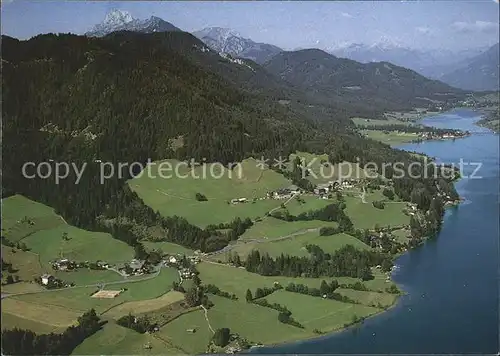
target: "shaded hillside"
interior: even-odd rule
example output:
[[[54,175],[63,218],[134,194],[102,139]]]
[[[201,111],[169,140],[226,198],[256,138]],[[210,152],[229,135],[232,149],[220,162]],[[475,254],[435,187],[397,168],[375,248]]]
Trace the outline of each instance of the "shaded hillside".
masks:
[[[428,107],[434,101],[456,100],[465,97],[463,92],[439,81],[430,80],[411,70],[383,62],[363,64],[352,60],[338,58],[323,51],[314,49],[291,52],[283,52],[277,55],[264,65],[267,70],[302,89],[308,93],[310,97],[337,105],[342,105],[366,109],[370,108],[374,111],[396,110],[407,109],[413,107]]]
[[[451,72],[444,75],[439,79],[453,86],[469,90],[482,91],[499,90],[499,43],[493,46],[483,53],[467,60],[461,67]]]

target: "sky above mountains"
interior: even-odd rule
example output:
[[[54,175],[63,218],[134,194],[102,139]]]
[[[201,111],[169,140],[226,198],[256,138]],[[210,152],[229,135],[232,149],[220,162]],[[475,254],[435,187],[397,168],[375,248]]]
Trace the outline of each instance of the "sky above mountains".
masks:
[[[135,18],[143,19],[155,15],[186,31],[190,32],[213,26],[230,28],[255,41],[273,44],[285,49],[312,48],[330,49],[350,43],[383,43],[421,49],[444,49],[455,50],[493,45],[499,41],[499,4],[497,0],[451,1],[414,1],[410,0],[375,2],[311,2],[197,2],[193,1],[171,2],[126,1],[122,2],[47,1],[5,0],[2,4],[2,34],[24,39],[41,33],[54,32],[69,32],[82,34],[101,22],[111,9],[127,11]]]

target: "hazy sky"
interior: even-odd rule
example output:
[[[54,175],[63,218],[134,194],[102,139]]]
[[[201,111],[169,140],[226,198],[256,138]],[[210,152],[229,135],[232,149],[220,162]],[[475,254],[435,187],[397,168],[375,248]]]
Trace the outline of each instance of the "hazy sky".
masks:
[[[2,0],[2,33],[19,38],[28,38],[40,33],[55,32],[83,33],[102,20],[108,11],[114,8],[130,12],[132,16],[140,19],[156,15],[186,31],[192,31],[211,26],[228,27],[255,41],[271,43],[286,49],[305,47],[327,48],[344,42],[371,43],[377,42],[384,38],[413,48],[435,48],[458,49],[491,45],[499,41],[499,5],[496,0],[448,1],[425,1],[321,2],[306,1],[302,2],[197,2],[192,1],[176,2],[111,2]]]

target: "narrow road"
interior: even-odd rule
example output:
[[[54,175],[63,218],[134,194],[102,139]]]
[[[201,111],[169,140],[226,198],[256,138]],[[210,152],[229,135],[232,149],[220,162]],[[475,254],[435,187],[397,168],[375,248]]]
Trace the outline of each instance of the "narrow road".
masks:
[[[203,308],[205,317],[206,320],[209,328],[214,335],[215,333],[215,332],[212,327],[209,320],[208,316],[208,312],[206,308],[202,305],[200,306]]]

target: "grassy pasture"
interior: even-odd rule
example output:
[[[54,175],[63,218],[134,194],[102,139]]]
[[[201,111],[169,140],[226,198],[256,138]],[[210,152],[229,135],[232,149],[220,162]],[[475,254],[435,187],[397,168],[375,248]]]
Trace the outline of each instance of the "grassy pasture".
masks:
[[[208,318],[213,329],[227,327],[254,342],[260,342],[269,344],[307,337],[309,333],[304,330],[280,323],[277,318],[279,313],[272,309],[263,307],[240,300],[236,301],[216,296],[210,296],[210,300],[216,305],[208,310]],[[212,335],[204,316],[204,311],[199,311],[185,314],[162,327],[159,333],[160,337],[169,338],[173,344],[178,345],[191,354],[204,352]],[[197,328],[194,334],[185,331],[191,328]]]
[[[180,350],[174,348],[164,341],[151,334],[141,334],[127,328],[118,325],[112,322],[108,322],[103,328],[93,335],[88,338],[74,350],[73,355],[140,355],[149,354],[153,355],[168,354],[183,354]],[[147,344],[151,345],[151,349],[144,349]]]
[[[227,327],[252,341],[260,342],[266,344],[281,342],[307,337],[307,331],[288,325],[278,322],[278,316],[279,312],[273,309],[259,306],[242,300],[235,301],[216,296],[211,296],[210,299],[214,302],[215,306],[208,310],[208,317],[213,328]]]
[[[318,231],[313,231],[281,240],[258,243],[256,242],[251,242],[243,244],[239,244],[231,250],[238,253],[244,259],[252,250],[256,249],[261,252],[268,253],[271,257],[276,257],[282,254],[285,254],[297,256],[310,256],[305,247],[308,244],[312,244],[317,245],[327,252],[331,253],[349,244],[359,249],[369,249],[368,246],[359,240],[349,235],[341,233],[339,234],[328,236],[320,236]],[[327,224],[323,224],[323,226],[327,226]]]
[[[194,251],[190,249],[170,242],[164,241],[155,242],[149,241],[142,241],[143,244],[145,248],[149,251],[155,249],[161,249],[164,253],[173,254],[178,254],[191,255],[195,252]]]
[[[112,308],[104,313],[105,316],[109,316],[114,318],[118,318],[129,313],[132,313],[136,315],[149,312],[160,309],[173,303],[180,301],[184,299],[184,295],[182,293],[175,291],[170,291],[159,297],[153,299],[149,299],[127,302],[124,303]]]
[[[54,272],[50,266],[50,261],[60,258],[67,258],[78,261],[89,261],[104,260],[110,262],[124,261],[133,258],[134,252],[132,248],[123,242],[113,238],[110,234],[83,230],[67,224],[60,216],[56,215],[53,209],[45,205],[38,203],[19,195],[15,195],[2,200],[3,208],[2,222],[6,237],[15,241],[22,240],[31,251],[26,252],[17,250],[14,254],[12,249],[6,248],[3,252],[4,260],[13,263],[13,267],[18,270],[17,274],[24,280],[31,281],[34,277],[47,272],[54,274],[61,279],[81,284],[90,284],[102,281],[115,281],[121,279],[118,274],[107,271],[90,271],[81,270],[73,272]],[[27,216],[34,224],[18,222]],[[69,241],[62,240],[64,232],[68,235]]]
[[[245,300],[246,290],[249,289],[254,293],[257,288],[268,287],[272,287],[275,281],[284,286],[288,285],[289,283],[302,284],[312,287],[319,288],[322,280],[329,282],[334,279],[341,284],[351,284],[362,280],[349,277],[334,277],[330,278],[326,277],[316,278],[295,278],[279,276],[263,276],[245,271],[245,269],[212,263],[202,262],[197,266],[202,282],[206,284],[214,284],[221,289],[230,293],[235,293],[241,300]],[[375,274],[376,279],[365,283],[369,289],[377,290],[389,287],[390,283],[384,284],[386,276]]]
[[[306,221],[297,221],[289,222],[271,217],[267,217],[261,221],[257,222],[241,236],[239,240],[243,241],[248,240],[267,238],[271,240],[277,238],[295,233],[300,231],[327,226],[337,226],[337,223],[333,222],[325,222],[316,220]]]
[[[52,306],[44,305],[34,302],[25,301],[12,298],[7,298],[2,300],[2,317],[4,312],[5,313],[13,315],[20,319],[24,319],[26,322],[31,321],[35,323],[49,325],[55,328],[63,328],[72,325],[80,315],[78,312],[61,306]],[[12,317],[10,321],[15,321]]]
[[[35,303],[47,306],[55,306],[64,307],[76,311],[80,314],[92,308],[96,309],[97,312],[103,312],[112,307],[125,302],[157,298],[171,290],[173,281],[178,281],[179,277],[177,271],[172,268],[163,268],[157,277],[140,281],[106,285],[104,289],[110,289],[114,290],[123,288],[128,289],[117,297],[112,299],[107,299],[91,298],[91,296],[97,289],[97,287],[90,287],[63,289],[60,290],[12,297],[17,300]]]
[[[379,141],[386,144],[391,145],[397,145],[411,142],[418,139],[418,134],[414,133],[409,133],[392,131],[387,133],[377,130],[362,130],[361,132],[367,137],[376,141]]]
[[[16,283],[2,286],[2,293],[6,294],[27,293],[36,292],[45,290],[46,289],[34,282],[20,282]]]
[[[374,305],[378,306],[379,302],[383,307],[387,306],[388,307],[394,304],[398,296],[394,294],[387,293],[383,293],[371,291],[359,291],[351,289],[340,288],[335,291],[342,295],[346,296],[362,304],[367,306]]]
[[[321,298],[280,290],[266,297],[270,303],[278,303],[286,306],[292,312],[292,316],[309,330],[317,329],[326,332],[336,330],[341,328],[346,324],[352,322],[354,316],[361,317],[366,317],[381,311],[381,309],[358,304],[345,303],[333,300],[329,300]]]
[[[399,120],[393,117],[387,118],[387,120],[373,119],[361,118],[357,117],[355,118],[351,118],[352,122],[357,126],[379,126],[392,125],[396,125],[415,126],[413,123]]]
[[[410,233],[408,230],[400,229],[392,232],[392,233],[398,242],[403,243],[408,243],[409,241]]]
[[[133,258],[133,249],[125,243],[113,238],[110,234],[98,232],[92,232],[84,230],[68,225],[61,225],[53,229],[40,231],[33,234],[23,240],[32,252],[39,254],[42,261],[46,263],[51,260],[63,257],[78,261],[90,261],[103,260],[109,262],[127,261]],[[70,241],[65,241],[61,238],[63,233],[67,233]]]
[[[296,216],[304,212],[312,211],[321,209],[333,202],[333,200],[318,199],[318,197],[309,195],[304,195],[300,198],[305,202],[301,203],[297,199],[293,199],[286,205],[286,209],[290,212],[289,213]]]
[[[233,198],[245,198],[249,199],[265,197],[266,193],[292,184],[281,175],[269,169],[261,170],[254,159],[250,158],[241,162],[241,168],[236,168],[232,171],[222,167],[218,164],[207,164],[206,167],[198,166],[192,170],[184,166],[178,170],[178,174],[174,174],[175,170],[162,175],[170,174],[173,178],[161,178],[158,171],[162,162],[168,162],[173,167],[179,166],[179,162],[175,160],[169,160],[153,163],[146,169],[144,174],[128,182],[131,188],[143,199],[145,203],[165,216],[171,216],[176,215],[184,217],[194,224],[201,226],[205,226],[212,223],[228,222],[237,217],[252,218],[263,216],[268,211],[281,204],[281,202],[272,200],[259,200],[254,203],[250,202],[243,204],[227,204]],[[208,201],[200,202],[195,199],[196,192],[205,195]],[[149,168],[152,172],[148,177],[146,173]],[[221,176],[221,179],[212,178]],[[211,170],[214,174],[210,174]]]
[[[33,331],[37,333],[42,333],[59,332],[65,328],[56,327],[56,326],[33,320],[23,318],[13,314],[6,312],[2,310],[1,316],[2,322],[2,330],[7,329],[19,328],[24,329],[28,329]]]
[[[33,219],[43,218],[57,216],[52,208],[40,203],[31,200],[21,195],[16,195],[3,199],[2,200],[2,232],[8,233],[8,230],[16,226],[21,219],[26,216],[27,217]]]
[[[375,193],[366,195],[366,204],[358,197],[345,196],[346,208],[346,212],[352,221],[355,228],[361,229],[370,228],[374,228],[377,223],[380,227],[387,226],[394,226],[404,224],[409,224],[410,218],[406,215],[402,211],[406,204],[402,202],[386,202],[384,210],[376,208],[371,204],[375,200],[381,200],[383,195],[377,190]]]
[[[100,283],[106,283],[119,281],[123,281],[124,279],[122,276],[115,272],[107,270],[99,270],[77,269],[79,270],[66,272],[62,271],[51,271],[50,273],[58,278],[67,282],[73,282],[78,286],[95,284]]]
[[[213,335],[208,326],[203,310],[199,310],[193,312],[187,313],[174,320],[162,327],[158,333],[156,333],[158,337],[171,343],[171,344],[189,354],[199,354],[205,352],[209,341]],[[186,331],[188,329],[195,329],[196,333],[190,333]]]
[[[45,272],[45,268],[40,263],[38,255],[32,252],[19,250],[4,246],[3,245],[2,252],[2,257],[5,262],[11,263],[13,268],[17,270],[13,275],[18,275],[21,280],[28,281],[32,281],[35,277],[39,276]]]

